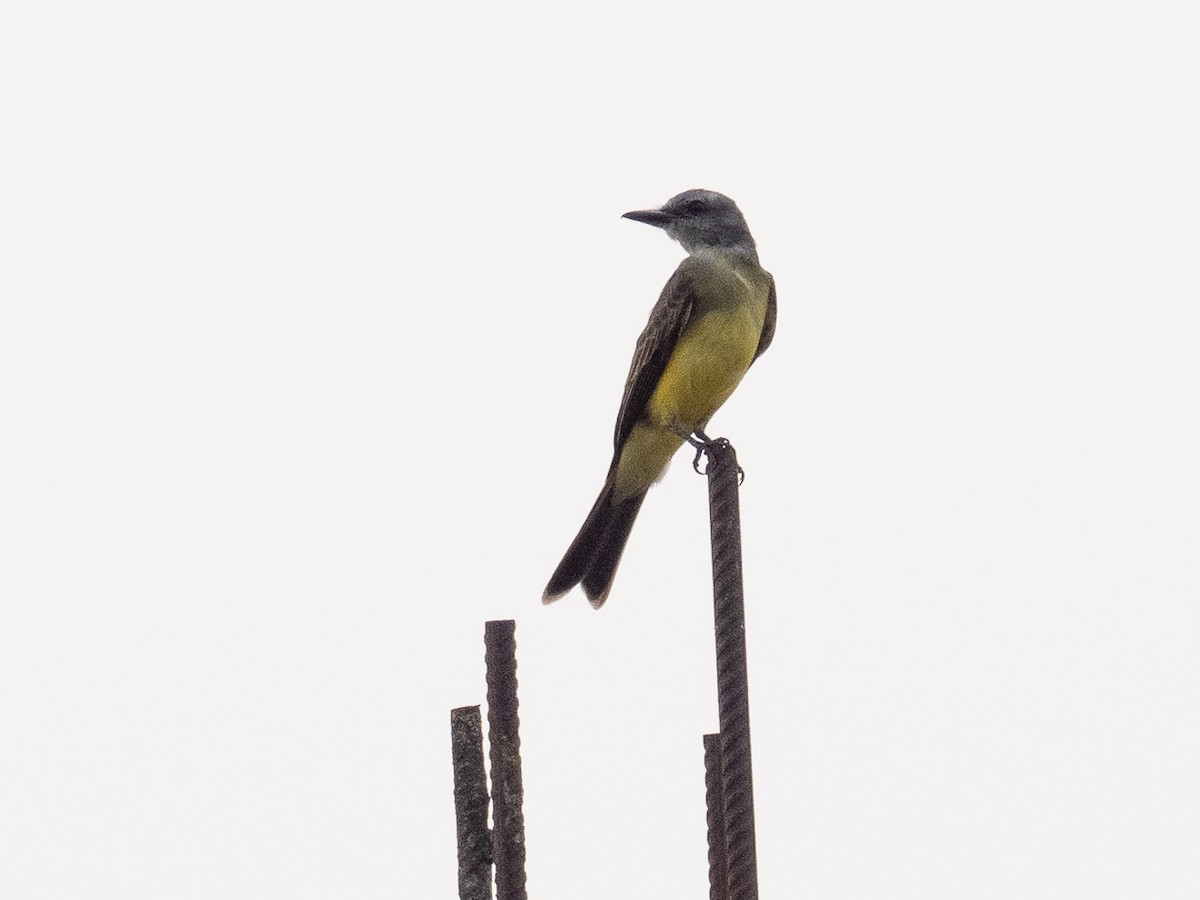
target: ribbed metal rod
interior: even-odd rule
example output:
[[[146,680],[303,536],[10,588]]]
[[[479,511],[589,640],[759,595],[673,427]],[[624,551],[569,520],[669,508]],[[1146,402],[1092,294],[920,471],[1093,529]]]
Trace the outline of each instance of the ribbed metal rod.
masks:
[[[493,853],[497,900],[526,900],[525,843],[523,811],[523,784],[520,751],[515,648],[515,622],[511,620],[487,621],[485,628],[488,713],[493,812]]]
[[[721,438],[706,445],[714,588],[714,613],[724,819],[726,845],[727,889],[726,900],[758,900],[758,891],[751,751],[739,502],[738,495],[740,473],[734,448]]]
[[[720,734],[705,734],[703,738],[705,772],[710,900],[726,900],[727,894],[726,839],[724,823],[724,805],[722,789]]]
[[[454,797],[457,825],[458,857],[458,880],[460,900],[491,900],[491,868],[492,856],[491,835],[487,823],[489,802],[484,764],[480,706],[451,709],[452,756],[454,779]]]

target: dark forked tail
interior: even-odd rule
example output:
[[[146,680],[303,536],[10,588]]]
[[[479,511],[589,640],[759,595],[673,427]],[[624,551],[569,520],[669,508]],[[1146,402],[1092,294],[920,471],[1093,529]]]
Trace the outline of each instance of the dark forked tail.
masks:
[[[613,503],[612,473],[575,538],[551,578],[543,595],[543,603],[550,603],[562,597],[577,584],[582,584],[584,592],[593,607],[598,608],[603,605],[611,588],[628,536],[645,497],[645,492],[619,502]]]

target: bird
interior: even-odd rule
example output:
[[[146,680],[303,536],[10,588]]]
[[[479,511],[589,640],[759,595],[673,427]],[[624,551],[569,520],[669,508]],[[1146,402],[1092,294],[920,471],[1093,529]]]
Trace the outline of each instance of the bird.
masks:
[[[627,212],[622,217],[660,228],[688,252],[662,290],[635,348],[615,424],[613,456],[600,494],[545,588],[542,603],[551,604],[579,585],[592,606],[598,610],[607,600],[630,532],[650,486],[661,479],[677,450],[687,441],[700,448],[709,440],[705,432],[709,420],[734,391],[751,365],[772,343],[776,322],[776,291],[773,277],[760,265],[756,245],[740,209],[732,199],[714,191],[693,188],[676,195],[659,208]]]

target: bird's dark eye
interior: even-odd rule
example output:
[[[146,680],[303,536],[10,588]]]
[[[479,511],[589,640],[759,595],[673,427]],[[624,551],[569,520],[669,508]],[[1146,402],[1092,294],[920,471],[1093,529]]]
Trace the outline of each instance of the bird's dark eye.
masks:
[[[685,208],[686,212],[692,215],[697,215],[702,213],[706,210],[707,204],[702,200],[698,199],[694,199],[685,204]]]

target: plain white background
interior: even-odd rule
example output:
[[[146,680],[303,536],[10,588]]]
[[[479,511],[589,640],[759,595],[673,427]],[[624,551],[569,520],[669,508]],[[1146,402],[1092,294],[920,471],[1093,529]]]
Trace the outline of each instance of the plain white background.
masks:
[[[761,882],[764,898],[1193,898],[1200,894],[1199,506],[1200,18],[1195,3],[595,4],[237,3],[10,4],[0,26],[0,728],[0,895],[17,898],[451,897],[456,893],[448,709],[483,701],[482,622],[517,618],[531,897],[701,897],[707,894],[701,734],[716,727],[705,487],[682,458],[646,502],[608,606],[594,613],[578,593],[543,609],[539,593],[600,487],[632,343],[682,251],[657,231],[618,217],[695,186],[725,191],[741,204],[780,290],[777,340],[711,427],[734,440],[748,476],[742,493]]]

